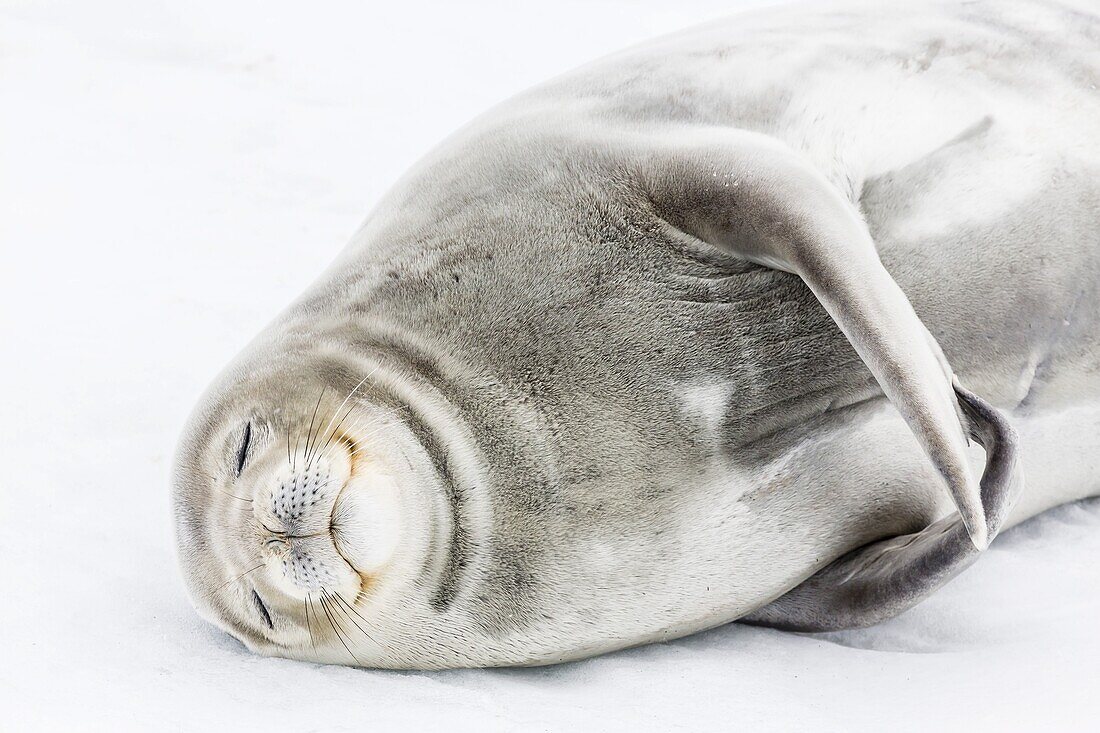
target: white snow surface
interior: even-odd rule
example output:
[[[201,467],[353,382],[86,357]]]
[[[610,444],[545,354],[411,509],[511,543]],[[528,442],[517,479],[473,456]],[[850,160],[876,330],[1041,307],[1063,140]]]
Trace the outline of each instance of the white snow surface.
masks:
[[[436,730],[814,730],[1100,730],[1100,501],[1058,508],[1001,536],[978,564],[914,610],[868,631],[802,636],[735,624],[680,640],[553,668],[412,673],[359,670],[256,657],[196,616],[184,592],[171,539],[168,472],[177,435],[206,382],[333,258],[386,188],[437,141],[491,104],[573,66],[640,40],[734,12],[745,3],[699,0],[620,2],[327,3],[2,0],[0,6],[0,376],[4,388],[0,424],[0,731],[79,730]]]

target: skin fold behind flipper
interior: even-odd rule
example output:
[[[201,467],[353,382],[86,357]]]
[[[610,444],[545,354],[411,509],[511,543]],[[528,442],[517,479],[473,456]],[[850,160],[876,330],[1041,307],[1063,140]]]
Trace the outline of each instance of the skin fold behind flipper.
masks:
[[[918,533],[901,535],[878,541],[846,554],[776,600],[740,620],[747,623],[797,631],[829,631],[865,627],[893,617],[909,609],[974,563],[981,554],[971,543],[958,513],[937,521]],[[986,450],[986,464],[980,484],[989,538],[996,536],[1023,489],[1017,434],[1003,414],[956,382],[955,387],[968,422],[970,436]]]

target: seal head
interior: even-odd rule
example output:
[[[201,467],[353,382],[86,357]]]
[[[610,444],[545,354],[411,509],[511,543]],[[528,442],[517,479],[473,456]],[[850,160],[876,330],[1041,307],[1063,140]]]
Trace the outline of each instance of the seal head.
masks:
[[[364,656],[382,647],[372,643],[368,608],[392,593],[405,592],[418,582],[437,522],[422,521],[436,512],[422,500],[429,492],[401,492],[402,484],[430,485],[431,479],[414,469],[415,441],[403,440],[400,424],[392,418],[400,409],[371,400],[365,379],[356,380],[349,364],[320,364],[308,358],[295,370],[246,365],[231,369],[200,404],[189,425],[177,457],[174,490],[178,548],[188,588],[201,614],[257,652],[347,664],[354,648],[354,663],[368,663]]]

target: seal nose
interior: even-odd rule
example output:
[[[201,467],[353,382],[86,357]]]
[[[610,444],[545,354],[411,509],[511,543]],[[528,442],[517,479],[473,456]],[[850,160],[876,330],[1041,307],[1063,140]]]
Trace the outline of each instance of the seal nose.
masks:
[[[296,530],[300,527],[313,524],[325,514],[324,510],[319,511],[314,508],[320,503],[323,507],[332,491],[333,475],[326,460],[319,465],[306,466],[304,470],[284,475],[272,495],[271,512],[289,534],[300,534]]]
[[[293,462],[276,473],[269,484],[270,488],[263,500],[253,503],[257,518],[268,531],[276,535],[303,536],[327,532],[331,519],[332,509],[341,490],[348,479],[349,469],[347,460],[338,455],[322,457],[309,461]]]

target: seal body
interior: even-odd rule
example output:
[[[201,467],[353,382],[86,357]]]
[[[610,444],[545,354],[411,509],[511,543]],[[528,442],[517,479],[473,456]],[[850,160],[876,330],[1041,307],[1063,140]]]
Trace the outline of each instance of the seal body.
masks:
[[[795,272],[712,245],[661,207],[646,169],[670,139],[705,145],[733,130],[769,139],[812,168],[862,220],[884,264],[962,382],[1008,416],[1018,432],[1026,489],[1005,525],[1100,489],[1100,140],[1100,20],[1082,8],[1030,1],[964,4],[811,6],[765,11],[658,40],[575,71],[507,102],[457,133],[408,173],[384,199],[331,268],[242,354],[200,403],[179,452],[176,495],[181,555],[194,597],[206,614],[260,652],[343,663],[422,668],[558,662],[681,635],[737,619],[766,605],[850,550],[925,526],[953,510],[942,481],[844,326]],[[356,517],[330,539],[309,506]],[[753,183],[714,167],[718,191]],[[333,428],[348,403],[366,428]],[[268,621],[247,610],[254,587]],[[356,493],[338,489],[358,474]],[[300,549],[308,535],[324,547]]]

